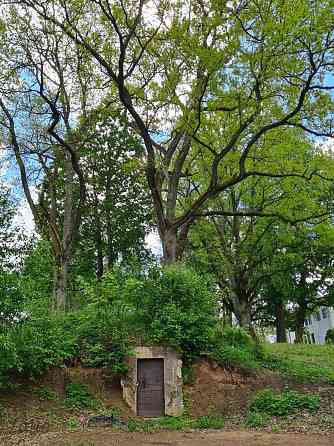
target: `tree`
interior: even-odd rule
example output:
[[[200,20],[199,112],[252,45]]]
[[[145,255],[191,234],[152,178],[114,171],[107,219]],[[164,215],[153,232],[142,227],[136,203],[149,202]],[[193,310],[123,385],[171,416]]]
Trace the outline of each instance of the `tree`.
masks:
[[[90,117],[91,126],[86,130],[85,143],[81,150],[81,159],[87,186],[87,198],[78,240],[78,252],[76,258],[77,264],[83,261],[77,257],[85,258],[84,263],[90,263],[90,269],[94,270],[97,277],[101,278],[106,269],[111,269],[120,258],[124,259],[128,257],[139,256],[145,253],[145,237],[152,219],[151,214],[151,202],[149,193],[147,189],[141,160],[143,149],[136,134],[127,130],[124,119],[117,113],[112,116],[104,116],[105,112],[103,106]]]
[[[215,277],[223,297],[222,301],[226,308],[234,313],[240,326],[252,331],[254,327],[254,322],[260,322],[264,314],[261,308],[265,305],[267,322],[275,322],[280,339],[284,340],[285,326],[285,306],[290,298],[274,288],[273,281],[281,280],[284,285],[284,274],[290,275],[291,270],[282,262],[276,263],[278,253],[286,249],[287,237],[293,237],[295,229],[307,224],[309,228],[316,228],[317,224],[326,222],[329,232],[331,227],[330,221],[333,211],[333,196],[331,184],[320,180],[311,184],[303,181],[289,178],[279,182],[274,179],[267,180],[252,178],[212,202],[211,207],[206,213],[207,217],[196,224],[191,231],[190,236],[191,243],[188,252],[191,262],[196,262],[200,267],[210,271]],[[306,165],[320,168],[317,149],[307,144],[297,144],[297,139],[293,152],[288,144],[284,159],[299,170]],[[329,153],[326,163],[329,170],[333,169],[333,160]],[[282,153],[277,153],[277,163],[282,159]],[[303,223],[306,215],[313,216]],[[294,254],[298,257],[298,249],[296,245]],[[325,244],[325,235],[321,242]],[[289,137],[297,137],[294,133]],[[318,249],[314,243],[313,249]]]
[[[12,269],[15,265],[15,256],[17,252],[15,244],[15,240],[17,233],[13,220],[17,210],[13,198],[10,193],[10,190],[4,184],[0,182],[0,271],[7,269]]]
[[[333,8],[329,0],[318,3],[308,0],[297,0],[292,11],[286,2],[266,0],[231,3],[167,0],[148,5],[145,1],[121,0],[113,2],[106,0],[85,1],[81,0],[62,1],[22,0],[17,8],[24,14],[32,11],[40,18],[63,32],[91,60],[99,65],[102,78],[111,83],[118,93],[120,101],[141,137],[146,149],[146,177],[152,196],[157,224],[162,242],[165,262],[172,262],[182,257],[190,226],[199,218],[209,201],[250,177],[278,178],[301,177],[310,180],[316,175],[326,176],[325,172],[303,171],[291,171],[283,163],[271,164],[272,156],[282,141],[277,139],[277,128],[281,138],[289,128],[294,127],[312,136],[332,137],[332,115],[331,78],[328,74],[333,64],[333,28],[329,19]],[[197,167],[199,162],[206,164],[208,175],[205,182],[198,182]],[[248,161],[256,158],[255,166]],[[271,144],[263,144],[270,138]]]
[[[280,248],[272,259],[269,267],[272,272],[267,291],[275,293],[278,299],[284,302],[291,315],[292,327],[296,334],[296,342],[303,342],[305,319],[321,306],[333,306],[332,284],[333,278],[333,261],[330,247],[334,236],[334,229],[331,219],[327,220],[313,225],[305,223],[288,231],[283,227],[275,233],[275,237],[280,239]]]
[[[18,18],[15,14],[7,23],[7,29],[2,29],[2,47],[6,65],[2,73],[2,98],[0,99],[2,140],[8,151],[12,153],[18,168],[23,190],[32,213],[37,229],[42,236],[51,239],[54,258],[54,306],[59,309],[65,309],[66,303],[68,269],[73,253],[73,248],[81,220],[81,209],[86,197],[86,190],[77,147],[79,133],[74,134],[73,129],[74,118],[80,109],[84,111],[87,102],[88,88],[86,82],[80,74],[81,54],[69,52],[64,37],[50,30],[42,35],[31,25],[31,17]],[[64,202],[59,206],[58,200],[59,176],[63,176],[65,185]],[[38,190],[38,202],[34,198],[33,189]],[[78,188],[74,187],[77,182]]]

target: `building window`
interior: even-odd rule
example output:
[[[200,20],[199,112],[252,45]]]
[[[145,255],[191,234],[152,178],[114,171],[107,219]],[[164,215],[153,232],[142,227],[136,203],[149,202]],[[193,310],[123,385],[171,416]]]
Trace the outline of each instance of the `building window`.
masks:
[[[315,319],[318,321],[322,320],[321,319],[320,311],[319,313],[318,311],[315,315]]]
[[[322,313],[322,318],[325,319],[328,317],[328,310],[325,306],[324,309],[323,307],[321,311]]]

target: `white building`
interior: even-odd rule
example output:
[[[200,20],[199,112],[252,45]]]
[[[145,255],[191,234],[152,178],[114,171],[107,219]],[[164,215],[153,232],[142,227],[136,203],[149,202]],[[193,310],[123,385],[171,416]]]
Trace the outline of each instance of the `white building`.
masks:
[[[305,343],[325,344],[325,340],[326,334],[328,329],[334,328],[334,309],[329,307],[321,307],[317,312],[308,317],[305,323]]]
[[[305,324],[304,343],[311,344],[325,344],[325,340],[326,334],[328,329],[334,329],[334,308],[326,307],[321,307],[318,311],[310,316],[306,319]],[[276,343],[276,335],[273,330],[267,329],[264,335],[266,342],[272,343]],[[295,332],[287,329],[287,343],[295,343]]]

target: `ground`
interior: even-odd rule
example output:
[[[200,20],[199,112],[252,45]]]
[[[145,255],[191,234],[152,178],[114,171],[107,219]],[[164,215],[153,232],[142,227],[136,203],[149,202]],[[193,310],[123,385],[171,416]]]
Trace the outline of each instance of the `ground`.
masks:
[[[87,427],[88,417],[103,413],[115,414],[126,422],[137,421],[122,399],[120,380],[106,376],[106,370],[96,369],[73,368],[53,370],[36,382],[21,382],[18,390],[0,393],[0,446],[24,445],[29,446],[139,446],[144,445],[167,446],[196,446],[201,445],[216,446],[300,446],[334,446],[334,349],[322,346],[310,349],[305,346],[268,346],[273,354],[285,360],[274,361],[272,371],[266,369],[248,370],[224,368],[209,360],[201,360],[194,365],[192,379],[184,388],[186,416],[192,419],[211,414],[218,414],[224,418],[224,430],[211,431],[191,430],[190,425],[182,426],[170,422],[159,431],[147,425],[139,425],[140,432],[118,431],[107,428]],[[320,408],[316,413],[300,412],[284,417],[272,417],[265,423],[257,426],[251,430],[246,422],[250,402],[257,391],[267,387],[279,391],[283,390],[287,386],[300,392],[316,394],[322,398]],[[85,407],[68,407],[65,403],[65,387],[72,382],[84,383],[88,387],[94,400],[99,406]],[[175,433],[165,428],[181,429]]]
[[[29,446],[139,446],[245,446],[333,446],[333,437],[316,435],[307,435],[291,433],[287,434],[273,434],[257,432],[239,431],[229,431],[225,432],[219,431],[174,432],[144,433],[117,433],[104,429],[83,432],[65,433],[49,433],[27,438],[28,437],[24,435],[12,437],[9,435],[0,441],[0,446],[12,446],[16,445]]]

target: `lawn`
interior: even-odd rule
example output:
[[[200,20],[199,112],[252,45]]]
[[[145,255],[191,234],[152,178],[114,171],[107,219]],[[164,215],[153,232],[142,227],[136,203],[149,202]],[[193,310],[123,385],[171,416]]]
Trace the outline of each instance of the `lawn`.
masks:
[[[285,375],[292,377],[301,382],[320,383],[327,383],[334,384],[334,345],[286,344],[264,344],[265,358],[263,363],[264,367],[279,371]]]

